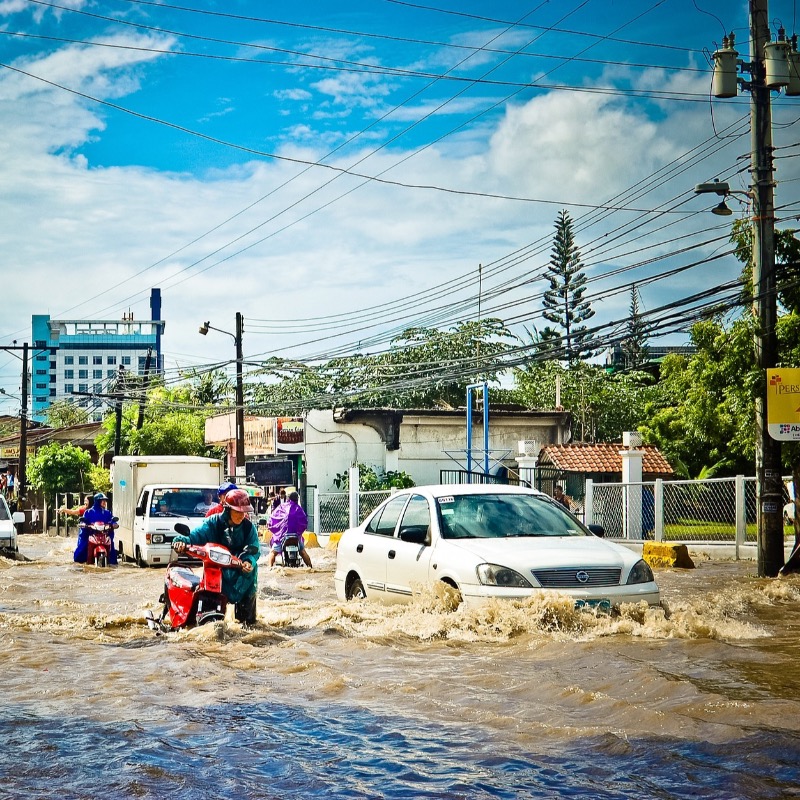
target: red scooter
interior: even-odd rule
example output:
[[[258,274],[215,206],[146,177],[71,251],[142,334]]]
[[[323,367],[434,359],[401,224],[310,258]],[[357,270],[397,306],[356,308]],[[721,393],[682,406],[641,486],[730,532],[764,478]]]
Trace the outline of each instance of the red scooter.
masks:
[[[87,558],[85,563],[92,564],[97,567],[105,568],[109,566],[109,560],[113,544],[110,533],[113,529],[112,524],[100,522],[82,523],[82,526],[89,531],[87,550]]]
[[[189,567],[171,563],[166,572],[164,592],[159,599],[163,606],[160,616],[155,618],[152,611],[148,611],[145,618],[150,629],[158,633],[201,625],[224,620],[228,601],[222,590],[222,568],[242,568],[243,561],[222,545],[209,543],[204,545],[187,545],[185,554],[188,558],[202,562],[203,569],[202,576],[198,575]],[[178,532],[188,536],[189,528],[179,522],[175,527]]]

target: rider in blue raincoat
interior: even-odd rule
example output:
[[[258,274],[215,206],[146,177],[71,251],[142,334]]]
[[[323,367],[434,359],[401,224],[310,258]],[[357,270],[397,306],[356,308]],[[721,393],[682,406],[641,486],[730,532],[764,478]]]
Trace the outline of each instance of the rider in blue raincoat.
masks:
[[[226,493],[222,501],[224,507],[222,512],[205,518],[204,522],[187,536],[177,534],[173,540],[173,547],[179,554],[185,552],[186,544],[201,545],[212,543],[223,545],[233,554],[239,557],[248,547],[251,551],[241,557],[244,563],[242,570],[226,568],[222,569],[222,590],[229,602],[234,602],[236,619],[244,624],[250,625],[256,622],[257,569],[260,547],[257,529],[247,517],[247,513],[253,511],[247,493],[239,488]]]
[[[87,510],[81,518],[81,523],[90,523],[101,522],[111,526],[108,532],[111,539],[111,544],[108,561],[110,565],[117,565],[117,552],[114,546],[114,529],[119,526],[111,513],[103,504],[108,498],[101,491],[94,495],[92,507]],[[80,524],[77,545],[73,555],[74,562],[81,563],[86,563],[88,554],[88,541],[92,530]]]

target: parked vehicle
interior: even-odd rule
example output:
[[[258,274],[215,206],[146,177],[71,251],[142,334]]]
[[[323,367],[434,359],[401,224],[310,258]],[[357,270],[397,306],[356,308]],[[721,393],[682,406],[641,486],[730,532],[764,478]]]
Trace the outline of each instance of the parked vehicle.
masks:
[[[227,599],[222,590],[222,568],[241,568],[243,563],[240,557],[235,556],[222,545],[209,543],[204,545],[186,545],[186,556],[202,563],[202,575],[197,575],[190,567],[172,564],[166,570],[164,591],[159,600],[163,605],[161,614],[156,618],[150,610],[146,615],[146,622],[153,631],[162,632],[201,625],[224,620],[227,606]],[[188,536],[189,527],[178,522],[174,530]]]
[[[24,512],[17,512],[12,514],[4,497],[0,494],[0,547],[13,552],[18,552],[17,525],[24,523],[25,519]]]
[[[105,568],[109,566],[110,556],[113,545],[111,535],[112,525],[103,522],[83,523],[82,521],[82,526],[89,530],[88,544],[87,549],[87,564],[93,564],[97,567]],[[116,522],[116,517],[112,519]]]
[[[220,460],[186,456],[117,456],[112,460],[113,509],[119,520],[117,543],[120,558],[134,561],[142,567],[169,563],[175,522],[180,522],[193,526],[197,526],[205,515],[204,491],[212,490],[214,495],[224,479],[224,468]]]
[[[381,504],[362,525],[345,531],[338,544],[335,583],[339,599],[367,598],[390,602],[408,602],[417,587],[430,587],[439,582],[449,584],[466,604],[475,604],[487,598],[523,599],[541,591],[567,593],[579,603],[609,607],[625,602],[660,603],[660,592],[649,566],[632,550],[599,537],[544,493],[522,487],[474,484],[415,487],[397,492]]]

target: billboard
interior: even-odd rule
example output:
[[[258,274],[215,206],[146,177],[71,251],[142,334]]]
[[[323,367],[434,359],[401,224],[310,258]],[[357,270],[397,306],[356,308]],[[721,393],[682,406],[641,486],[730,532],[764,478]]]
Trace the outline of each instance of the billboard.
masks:
[[[304,437],[304,417],[277,417],[275,420],[275,431],[276,453],[303,453],[305,448]]]
[[[800,441],[800,368],[776,368],[767,370],[767,413],[768,431],[771,438],[780,441]]]

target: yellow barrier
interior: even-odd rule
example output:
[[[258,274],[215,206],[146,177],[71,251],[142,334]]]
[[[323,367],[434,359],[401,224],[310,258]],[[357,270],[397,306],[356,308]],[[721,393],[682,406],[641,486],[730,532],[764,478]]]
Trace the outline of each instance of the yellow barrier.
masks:
[[[304,542],[306,547],[310,547],[315,548],[319,547],[319,543],[315,533],[314,532],[306,531],[304,534]]]
[[[327,548],[330,549],[337,549],[338,543],[343,533],[341,530],[337,532],[332,532],[329,537]]]
[[[660,542],[644,542],[642,557],[651,567],[673,567],[691,569],[696,566],[689,555],[687,546],[683,544],[672,544]]]

